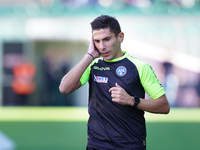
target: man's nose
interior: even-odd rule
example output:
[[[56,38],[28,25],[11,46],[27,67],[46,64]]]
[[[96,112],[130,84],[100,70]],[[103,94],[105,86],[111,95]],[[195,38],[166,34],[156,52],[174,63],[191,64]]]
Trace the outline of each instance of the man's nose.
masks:
[[[100,49],[102,50],[106,49],[105,48],[104,42],[100,42]]]

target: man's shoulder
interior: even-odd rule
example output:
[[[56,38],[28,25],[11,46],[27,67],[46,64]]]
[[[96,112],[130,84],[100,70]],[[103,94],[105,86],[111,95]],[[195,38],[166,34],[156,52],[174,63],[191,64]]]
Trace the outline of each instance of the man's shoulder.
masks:
[[[133,64],[134,62],[135,66],[139,67],[143,67],[147,65],[148,65],[148,63],[141,59],[137,57],[133,57],[133,56],[129,54],[128,56],[127,54],[127,59],[129,59]]]

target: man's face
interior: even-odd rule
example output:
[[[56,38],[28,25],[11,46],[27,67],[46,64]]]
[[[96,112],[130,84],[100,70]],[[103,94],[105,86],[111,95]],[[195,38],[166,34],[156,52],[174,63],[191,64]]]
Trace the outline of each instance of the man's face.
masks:
[[[121,47],[120,47],[123,40],[124,34],[122,32],[116,37],[114,33],[110,32],[110,28],[106,28],[104,29],[94,30],[93,33],[93,38],[95,46],[98,50],[102,56],[105,60],[109,60],[117,58],[122,56],[122,54]]]

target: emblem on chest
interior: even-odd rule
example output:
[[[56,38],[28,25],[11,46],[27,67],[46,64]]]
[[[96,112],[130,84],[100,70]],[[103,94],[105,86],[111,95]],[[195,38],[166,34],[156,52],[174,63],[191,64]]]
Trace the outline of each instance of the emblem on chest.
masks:
[[[122,66],[119,66],[116,70],[116,74],[119,76],[124,76],[127,72],[127,71],[126,67]]]

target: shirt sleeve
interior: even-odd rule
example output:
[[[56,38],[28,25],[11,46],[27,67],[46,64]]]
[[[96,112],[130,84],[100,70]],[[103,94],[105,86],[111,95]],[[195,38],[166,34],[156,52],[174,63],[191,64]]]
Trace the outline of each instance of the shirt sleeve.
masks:
[[[92,63],[88,66],[83,74],[80,79],[81,85],[82,86],[88,81],[90,77],[91,68],[95,62],[96,64],[100,58],[98,59],[94,59],[96,60],[92,61]]]
[[[141,68],[139,72],[141,83],[143,86],[146,93],[153,99],[159,98],[160,97],[165,94],[164,88],[163,87],[157,78],[155,73],[150,65],[146,63],[144,63]]]
[[[88,66],[84,73],[83,74],[80,79],[81,85],[82,87],[89,79],[90,74],[91,66]]]

